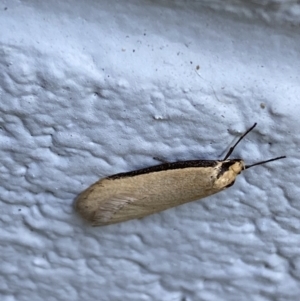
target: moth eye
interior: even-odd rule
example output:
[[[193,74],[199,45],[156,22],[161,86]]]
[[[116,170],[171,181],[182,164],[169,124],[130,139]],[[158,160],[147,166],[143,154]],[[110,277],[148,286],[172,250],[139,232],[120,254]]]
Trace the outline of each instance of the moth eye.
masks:
[[[234,185],[235,181],[232,182],[226,186],[224,187],[227,188],[228,188]]]

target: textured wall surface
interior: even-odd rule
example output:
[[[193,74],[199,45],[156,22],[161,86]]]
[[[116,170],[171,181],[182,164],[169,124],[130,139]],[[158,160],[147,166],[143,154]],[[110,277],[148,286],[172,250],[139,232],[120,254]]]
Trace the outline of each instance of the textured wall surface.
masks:
[[[75,300],[122,301],[126,300],[149,301],[235,300],[276,301],[296,300],[300,294],[300,155],[299,151],[300,101],[300,35],[299,31],[300,5],[295,1],[108,1],[104,0],[28,1],[9,0],[0,2],[0,226],[0,295],[2,301]],[[250,169],[240,175],[234,186],[214,196],[159,213],[146,218],[100,228],[92,228],[76,214],[73,205],[77,194],[101,177],[158,164],[154,156],[168,161],[222,158],[230,146],[255,121],[259,125],[234,152],[233,157],[241,157],[248,163],[286,154],[287,159]]]

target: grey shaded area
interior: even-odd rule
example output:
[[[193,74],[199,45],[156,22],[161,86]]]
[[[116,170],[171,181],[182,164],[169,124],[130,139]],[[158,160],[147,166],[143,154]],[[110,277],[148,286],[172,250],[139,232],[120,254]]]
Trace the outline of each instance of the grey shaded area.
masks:
[[[297,300],[300,294],[300,253],[299,152],[300,74],[299,3],[295,1],[263,1],[258,4],[253,1],[107,1],[17,1],[13,0],[0,3],[0,219],[1,301],[99,300],[178,301],[204,300],[275,301]],[[148,167],[158,163],[152,157],[159,157],[168,162],[184,160],[221,160],[230,146],[256,121],[258,125],[233,153],[233,158],[242,158],[248,164],[286,154],[287,159],[256,167],[244,172],[232,187],[214,196],[138,220],[101,228],[92,228],[77,215],[73,207],[74,200],[79,193],[100,178],[120,172]]]

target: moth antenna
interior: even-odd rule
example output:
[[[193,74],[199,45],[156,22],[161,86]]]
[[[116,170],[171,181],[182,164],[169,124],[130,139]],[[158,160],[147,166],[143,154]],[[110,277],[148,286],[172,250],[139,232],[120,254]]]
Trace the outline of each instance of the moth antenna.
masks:
[[[270,162],[286,158],[286,156],[282,156],[278,157],[267,160],[255,163],[251,165],[247,165],[246,164],[245,169],[248,169],[254,166],[260,165]]]
[[[254,129],[257,124],[258,123],[254,123],[254,125],[245,132],[233,146],[231,147],[230,148],[226,155],[224,159],[225,160],[230,156],[235,148],[246,135]]]

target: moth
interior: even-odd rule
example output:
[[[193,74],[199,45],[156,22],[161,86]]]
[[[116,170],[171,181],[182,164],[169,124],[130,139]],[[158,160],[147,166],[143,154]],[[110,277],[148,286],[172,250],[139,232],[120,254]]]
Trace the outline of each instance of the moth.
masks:
[[[93,226],[102,226],[122,222],[133,219],[141,218],[179,205],[206,197],[221,191],[233,185],[237,177],[242,171],[258,165],[285,158],[287,156],[282,156],[259,162],[247,166],[242,159],[228,159],[237,145],[247,134],[253,130],[257,123],[247,130],[229,150],[223,160],[195,160],[166,163],[146,168],[123,173],[119,173],[99,180],[84,191],[79,195],[76,201],[76,209],[82,217],[91,222]]]

